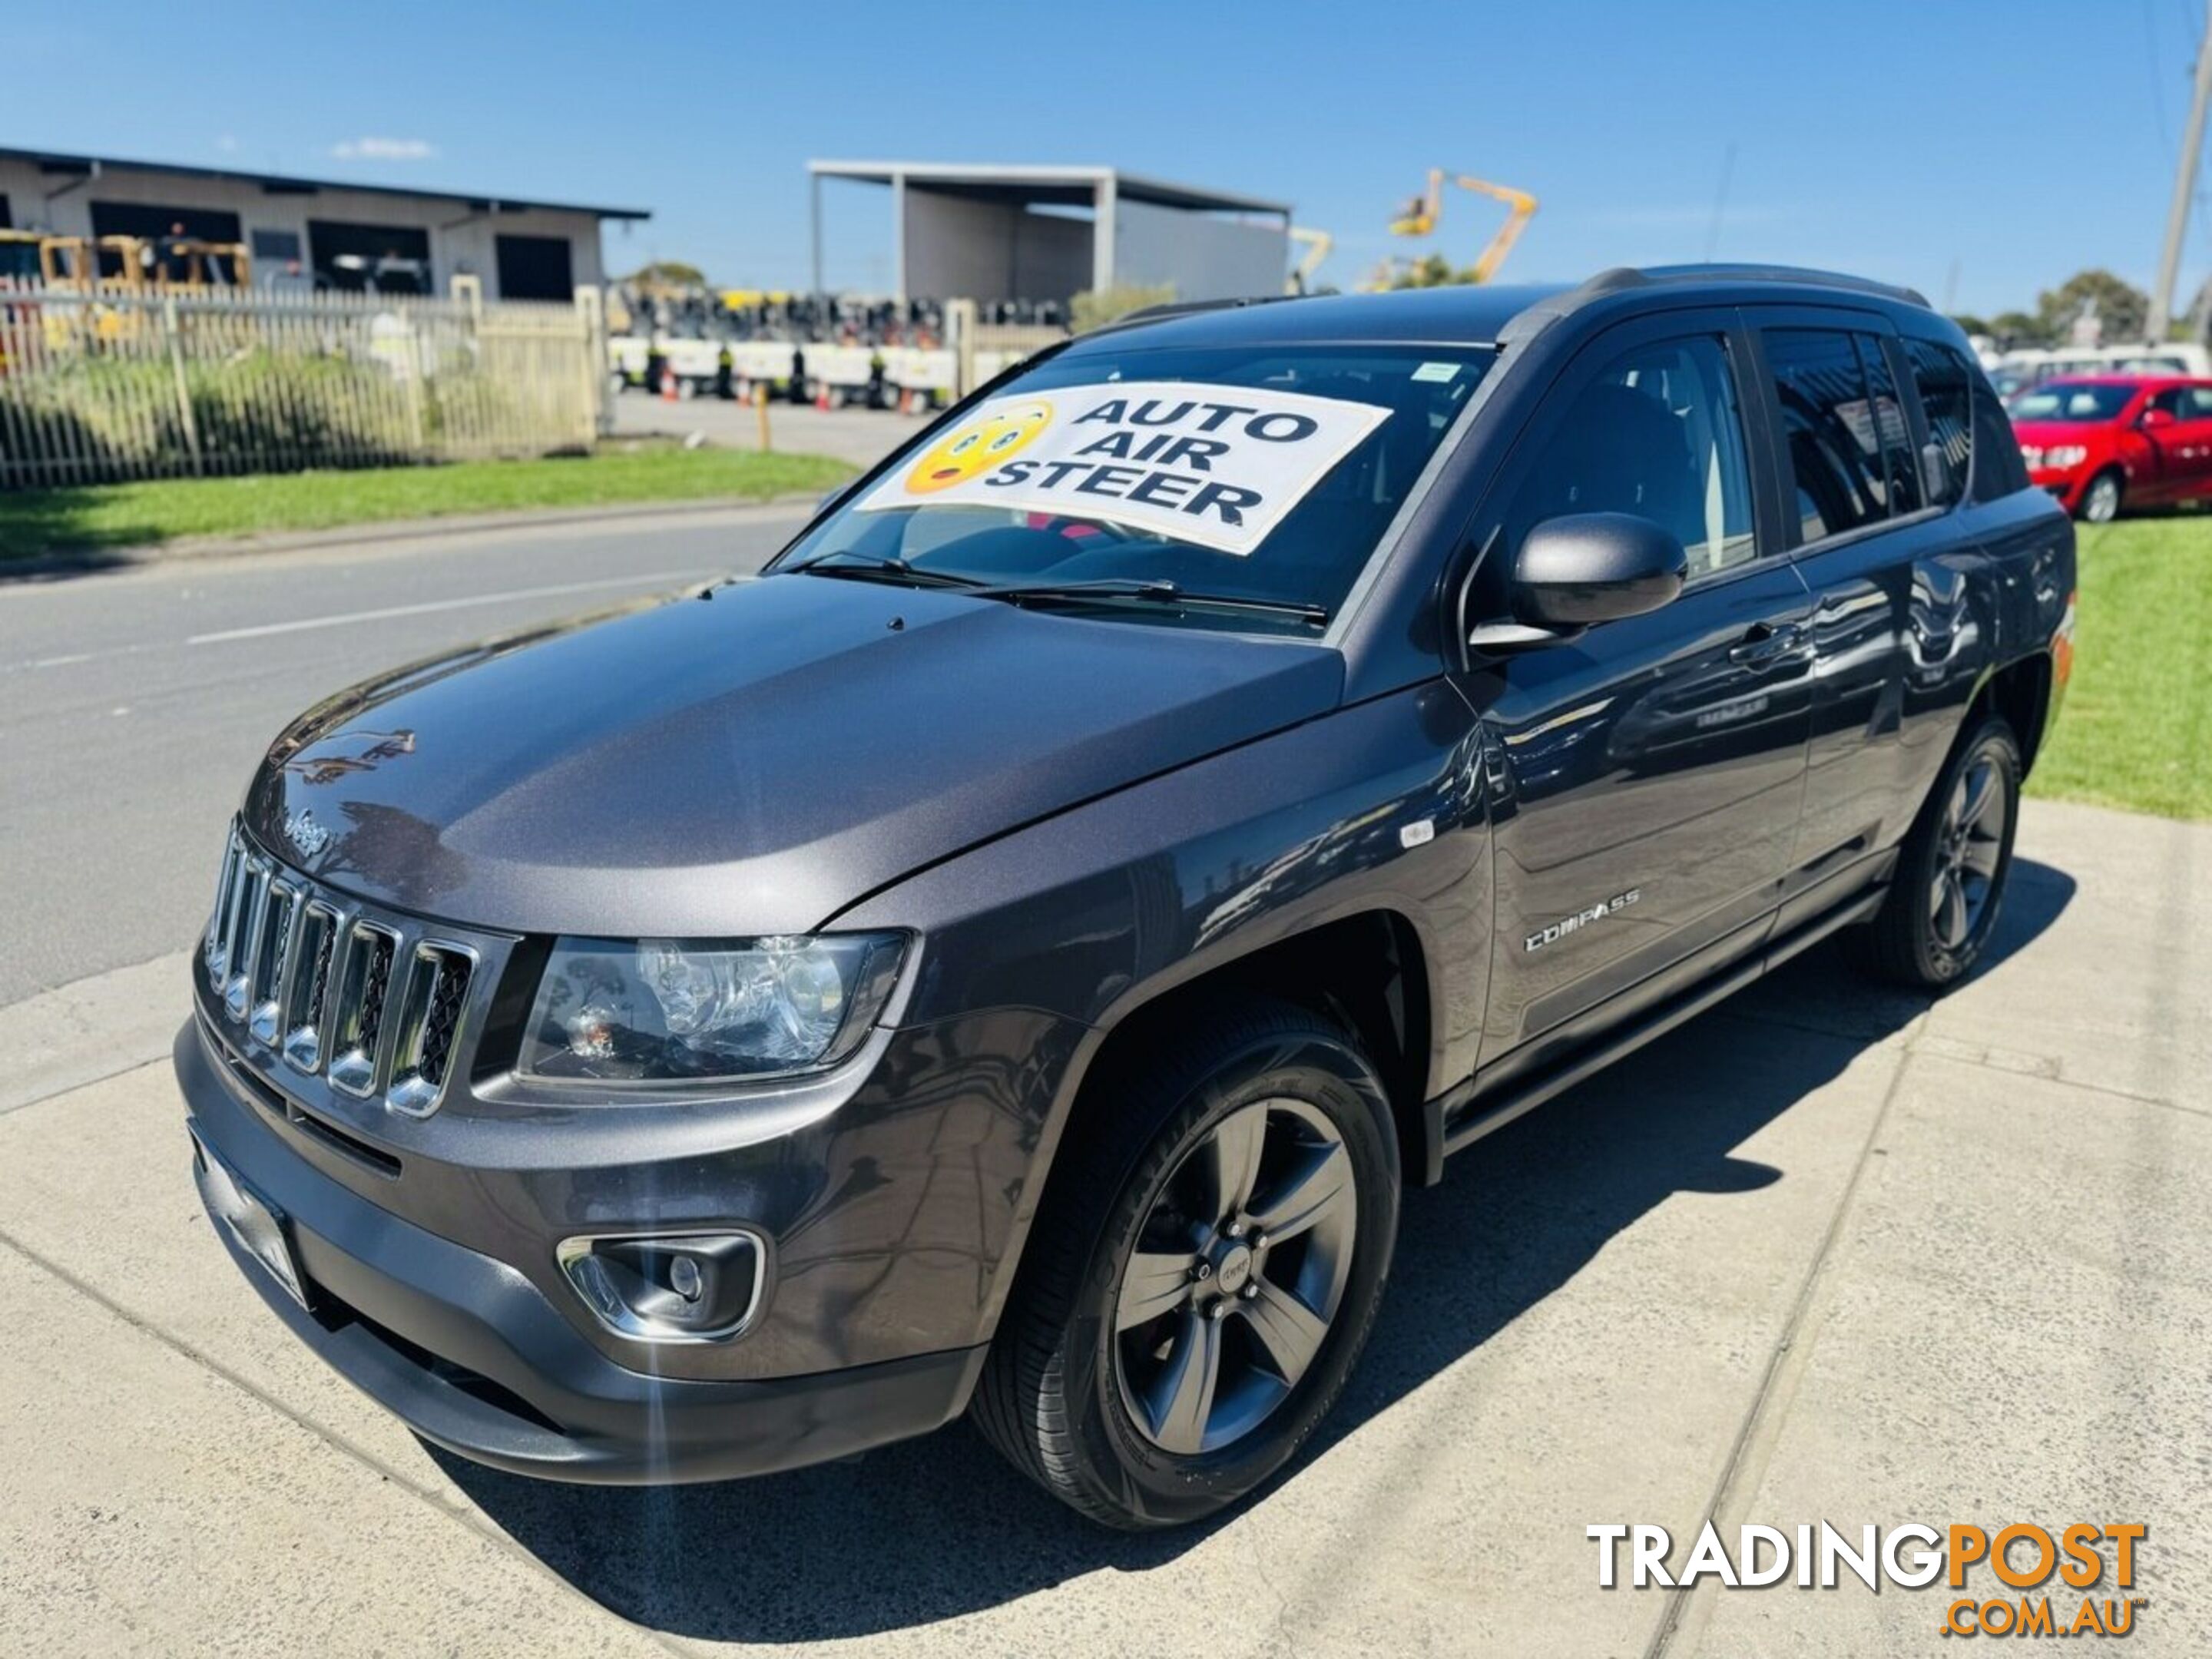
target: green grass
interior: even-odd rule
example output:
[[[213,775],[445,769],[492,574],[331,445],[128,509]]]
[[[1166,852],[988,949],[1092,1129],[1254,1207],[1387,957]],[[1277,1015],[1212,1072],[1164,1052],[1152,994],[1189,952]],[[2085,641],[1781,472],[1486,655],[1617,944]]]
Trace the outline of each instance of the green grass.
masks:
[[[2212,818],[2212,514],[2190,514],[2082,527],[2080,544],[2077,649],[2073,678],[2058,724],[2036,766],[2027,793],[2179,817]]]
[[[851,475],[852,467],[825,457],[640,446],[605,450],[585,457],[159,481],[0,494],[0,560],[146,544],[194,537],[228,537],[465,514],[819,493]]]

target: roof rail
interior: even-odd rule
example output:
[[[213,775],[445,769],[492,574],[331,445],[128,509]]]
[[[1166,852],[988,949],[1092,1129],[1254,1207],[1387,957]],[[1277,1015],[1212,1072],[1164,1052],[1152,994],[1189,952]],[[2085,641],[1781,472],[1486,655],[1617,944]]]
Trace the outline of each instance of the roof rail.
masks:
[[[1597,273],[1577,286],[1547,295],[1514,316],[1498,333],[1501,348],[1524,343],[1558,319],[1596,300],[1618,292],[1669,283],[1727,282],[1791,283],[1839,289],[1894,300],[1932,310],[1925,296],[1911,288],[1882,283],[1843,273],[1772,264],[1713,263],[1647,267],[1613,267]]]
[[[1796,283],[1842,289],[1901,301],[1925,309],[1932,309],[1925,296],[1912,288],[1881,283],[1851,275],[1816,269],[1753,263],[1707,263],[1635,268],[1619,267],[1601,272],[1576,291],[1589,295],[1648,283],[1695,281]]]

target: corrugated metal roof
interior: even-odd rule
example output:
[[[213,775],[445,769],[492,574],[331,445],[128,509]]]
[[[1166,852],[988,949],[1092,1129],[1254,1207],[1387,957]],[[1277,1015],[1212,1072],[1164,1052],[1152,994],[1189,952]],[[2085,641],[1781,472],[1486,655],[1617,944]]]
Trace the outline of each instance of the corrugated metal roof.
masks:
[[[641,221],[652,216],[646,210],[547,202],[420,186],[373,184],[350,180],[316,179],[227,168],[0,147],[0,158],[27,162],[51,173],[96,175],[111,171],[212,179],[256,185],[272,195],[315,194],[325,190],[460,203],[479,212],[544,210],[589,214],[602,219]]]

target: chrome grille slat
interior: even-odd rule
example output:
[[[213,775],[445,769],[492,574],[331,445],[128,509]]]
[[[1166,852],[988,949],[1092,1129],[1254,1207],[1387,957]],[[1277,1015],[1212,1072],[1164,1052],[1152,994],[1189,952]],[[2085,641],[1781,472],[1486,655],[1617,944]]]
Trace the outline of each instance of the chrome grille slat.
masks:
[[[284,1060],[296,1070],[312,1075],[320,1068],[329,986],[341,923],[340,913],[326,902],[312,898],[302,908],[295,957],[298,966],[286,995],[283,1016]]]
[[[225,1016],[234,1023],[245,1020],[251,1002],[253,960],[266,922],[267,898],[272,867],[268,862],[249,854],[243,860],[233,928],[226,953],[227,973],[222,988]]]
[[[228,974],[228,957],[240,869],[244,853],[242,838],[234,827],[228,836],[219,875],[215,902],[203,947],[203,963],[210,988],[220,993]]]
[[[327,1073],[331,1086],[362,1098],[374,1093],[383,1069],[382,1038],[386,1035],[384,1018],[392,971],[398,960],[399,936],[393,929],[375,922],[356,919],[347,930],[331,1022],[334,1034]]]
[[[252,960],[248,1028],[256,1040],[269,1045],[276,1041],[295,937],[299,928],[299,890],[291,882],[277,877],[269,883],[265,918]]]
[[[461,946],[427,939],[416,945],[399,1005],[387,1103],[393,1109],[421,1117],[434,1110],[441,1097],[459,1034],[460,1020],[475,965],[475,952]]]

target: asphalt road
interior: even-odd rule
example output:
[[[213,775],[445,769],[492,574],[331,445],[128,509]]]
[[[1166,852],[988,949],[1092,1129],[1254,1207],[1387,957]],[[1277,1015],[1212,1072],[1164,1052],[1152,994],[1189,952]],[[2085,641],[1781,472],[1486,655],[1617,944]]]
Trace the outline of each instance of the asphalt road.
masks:
[[[0,583],[0,904],[8,949],[0,954],[0,1009],[50,988],[179,950],[194,939],[210,900],[223,828],[268,741],[292,714],[322,696],[382,669],[517,626],[723,573],[755,570],[804,520],[799,507],[716,511],[216,557]]]

